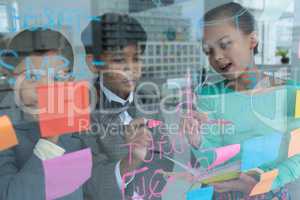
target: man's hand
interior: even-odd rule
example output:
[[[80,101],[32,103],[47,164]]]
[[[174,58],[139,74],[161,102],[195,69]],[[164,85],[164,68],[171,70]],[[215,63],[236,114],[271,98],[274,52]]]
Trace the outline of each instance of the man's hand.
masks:
[[[212,184],[214,187],[215,191],[220,193],[227,192],[237,191],[241,192],[245,195],[248,196],[254,187],[258,182],[252,177],[248,175],[243,173],[244,174],[241,174],[239,179],[225,182]]]
[[[132,171],[144,160],[147,154],[149,144],[152,142],[152,138],[150,130],[146,127],[146,123],[147,121],[143,118],[139,118],[134,120],[125,128],[125,140],[127,144],[134,144],[133,147],[132,151],[132,155],[129,155],[122,160],[120,165],[121,169],[121,174],[124,174],[124,172]],[[131,156],[131,162],[129,162]]]
[[[201,125],[208,120],[208,118],[207,114],[203,113],[195,112],[197,111],[193,111],[189,114],[191,115],[186,115],[182,116],[180,124],[180,133],[185,135],[191,145],[197,148],[200,146],[201,141],[200,137],[201,135],[200,128],[201,130]]]

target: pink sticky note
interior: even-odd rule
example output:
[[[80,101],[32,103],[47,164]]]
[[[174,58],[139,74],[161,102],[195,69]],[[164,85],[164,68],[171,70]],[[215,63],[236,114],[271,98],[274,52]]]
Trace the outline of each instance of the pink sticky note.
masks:
[[[240,151],[240,144],[232,144],[234,145],[230,145],[223,147],[222,147],[215,149],[216,156],[216,160],[207,168],[210,169],[214,167],[224,163],[232,158],[237,155]]]
[[[148,128],[154,128],[161,125],[163,123],[161,121],[157,120],[156,120],[150,119],[152,120],[148,120],[147,124]]]
[[[91,177],[92,163],[92,156],[90,148],[86,149],[67,154],[56,158],[43,161],[43,165],[45,177],[45,186],[46,200],[51,200],[59,198],[70,194],[76,190],[81,186]]]

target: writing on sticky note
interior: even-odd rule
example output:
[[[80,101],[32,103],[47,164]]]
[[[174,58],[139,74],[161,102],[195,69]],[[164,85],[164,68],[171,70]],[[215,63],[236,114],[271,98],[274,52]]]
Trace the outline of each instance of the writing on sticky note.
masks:
[[[162,122],[158,120],[151,119],[147,121],[147,127],[150,128],[155,128],[161,125],[162,123]]]
[[[90,148],[86,149],[64,155],[56,158],[42,161],[45,177],[45,186],[46,200],[51,200],[59,198],[67,195],[72,193],[82,186],[91,176],[92,164],[92,156]]]
[[[57,82],[50,84],[46,85],[42,85],[37,88],[38,100],[38,104],[40,111],[39,115],[41,134],[44,137],[50,137],[69,133],[80,132],[85,131],[89,129],[90,122],[89,101],[89,87],[87,81],[79,81],[77,82]]]
[[[260,180],[256,185],[255,185],[250,194],[250,196],[253,196],[266,193],[272,190],[272,185],[274,181],[278,175],[278,169],[276,169],[262,174],[261,173]]]
[[[210,187],[201,188],[192,190],[193,191],[190,191],[186,194],[187,200],[200,200],[198,199],[205,200],[211,200],[213,196],[214,189],[211,185]]]
[[[296,129],[291,132],[290,140],[288,152],[288,157],[291,157],[295,155],[300,154],[300,129]]]
[[[299,89],[296,93],[295,109],[295,118],[300,118],[300,91]]]
[[[242,159],[241,170],[244,172],[254,168],[256,168],[263,164],[276,160],[278,156],[282,137],[282,134],[278,133],[273,133],[275,134],[268,134],[264,136],[256,137],[245,141],[243,145]]]
[[[11,122],[9,118],[10,117],[5,116],[1,116],[3,117],[0,117],[0,151],[3,150],[10,148],[18,144],[18,140],[15,132]]]

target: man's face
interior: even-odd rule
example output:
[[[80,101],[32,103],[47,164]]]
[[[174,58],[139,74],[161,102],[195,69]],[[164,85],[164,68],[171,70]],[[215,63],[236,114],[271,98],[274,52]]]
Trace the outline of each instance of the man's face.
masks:
[[[106,65],[98,71],[105,86],[122,98],[127,98],[130,93],[135,89],[137,82],[141,76],[141,71],[142,65],[139,60],[139,53],[136,45],[129,45],[124,48],[118,52],[105,52],[100,56],[101,60],[105,62]]]

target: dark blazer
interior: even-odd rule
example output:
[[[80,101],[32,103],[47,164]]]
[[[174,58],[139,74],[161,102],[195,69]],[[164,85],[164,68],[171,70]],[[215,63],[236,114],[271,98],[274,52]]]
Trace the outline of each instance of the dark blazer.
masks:
[[[8,115],[13,123],[14,127],[19,143],[18,145],[9,149],[0,152],[0,200],[41,200],[45,199],[45,183],[43,171],[42,162],[33,152],[33,150],[40,137],[40,131],[38,122],[36,122],[29,116],[23,113],[19,107],[15,103],[13,89],[5,94],[5,97],[1,99],[0,107],[4,106],[6,108],[8,105],[10,108],[0,110],[0,116],[4,115]],[[79,150],[83,147],[77,135],[75,137],[72,135],[65,135],[60,137],[58,145],[65,149],[67,153]],[[63,200],[82,200],[83,196],[82,187],[73,193],[62,198],[59,199]]]
[[[38,157],[34,155],[33,150],[40,137],[40,130],[37,122],[25,120],[21,123],[14,125],[15,130],[19,141],[19,145],[4,151],[0,151],[0,200],[41,200],[45,199],[45,183],[43,171],[42,162]],[[71,135],[66,135],[61,137],[60,137],[58,145],[65,149],[66,153],[78,150],[81,148],[79,140]],[[82,200],[83,196],[82,187],[75,191],[76,192],[59,199],[64,200]]]
[[[103,93],[99,92],[98,95],[98,102],[97,107],[92,114],[92,124],[96,124],[92,128],[91,132],[84,136],[82,138],[86,146],[93,146],[94,165],[92,178],[86,183],[85,193],[88,200],[104,200],[108,199],[117,200],[122,199],[122,194],[117,184],[115,174],[115,167],[118,161],[128,155],[128,148],[123,146],[125,143],[123,135],[124,130],[124,126],[119,116],[120,113],[127,110],[133,119],[139,117],[151,118],[154,116],[147,116],[139,112],[134,105],[134,103],[123,106],[119,103],[115,102],[109,102]],[[161,169],[165,171],[172,171],[173,167],[173,163],[165,159],[160,159],[158,154],[154,154],[153,162],[141,164],[140,168],[146,167],[150,168],[147,171],[141,174],[137,174],[133,180],[128,186],[125,192],[128,199],[133,195],[133,191],[139,190],[139,193],[144,194],[144,200],[153,199],[158,200],[162,198],[153,196],[149,190],[152,177],[153,177],[152,184],[159,183],[155,189],[156,193],[161,192],[167,182],[162,175],[154,174],[155,170]],[[163,138],[164,133],[157,128],[152,130],[152,134],[155,148],[155,150],[159,150],[158,145],[159,141],[167,141],[164,146],[165,152],[170,150],[170,144],[167,134]],[[149,160],[152,156],[152,152],[149,152],[145,159]],[[100,91],[97,82],[96,82],[95,86],[97,90]],[[158,112],[156,119],[160,119],[160,115]]]

